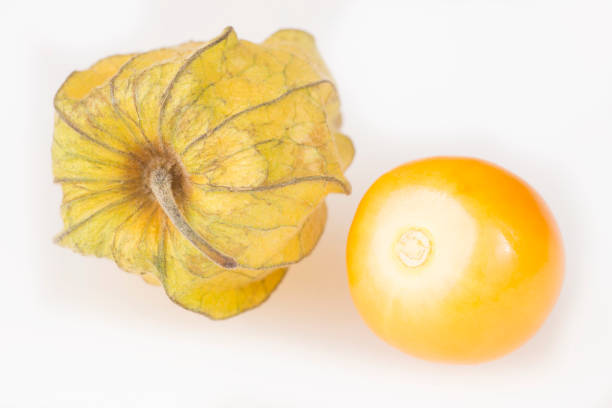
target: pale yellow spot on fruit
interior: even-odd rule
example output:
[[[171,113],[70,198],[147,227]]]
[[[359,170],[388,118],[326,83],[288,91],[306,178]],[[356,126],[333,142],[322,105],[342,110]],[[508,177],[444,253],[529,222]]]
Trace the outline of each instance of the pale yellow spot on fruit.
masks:
[[[371,238],[371,255],[368,259],[368,270],[377,271],[374,276],[375,288],[394,288],[394,294],[391,301],[423,305],[435,303],[446,295],[463,276],[465,268],[469,265],[477,238],[477,223],[461,203],[453,196],[423,187],[414,187],[394,192],[383,204],[374,221],[377,227]]]

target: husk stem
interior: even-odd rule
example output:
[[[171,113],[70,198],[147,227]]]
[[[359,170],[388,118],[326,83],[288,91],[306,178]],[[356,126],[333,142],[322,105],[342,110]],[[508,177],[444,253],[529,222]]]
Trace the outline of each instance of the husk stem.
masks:
[[[157,201],[165,213],[180,233],[186,238],[200,251],[212,261],[221,267],[227,269],[233,269],[237,267],[237,261],[233,258],[223,254],[214,248],[191,227],[180,211],[178,207],[172,191],[172,175],[167,169],[160,167],[151,171],[149,179],[149,186]]]

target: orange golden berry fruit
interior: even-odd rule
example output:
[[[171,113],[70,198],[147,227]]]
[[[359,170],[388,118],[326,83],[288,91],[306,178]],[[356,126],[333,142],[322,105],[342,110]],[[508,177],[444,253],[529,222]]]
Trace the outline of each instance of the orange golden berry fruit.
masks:
[[[310,253],[319,239],[326,221],[325,197],[330,193],[350,193],[350,186],[343,173],[353,158],[352,142],[338,130],[341,120],[335,84],[317,51],[312,35],[296,30],[280,30],[258,45],[238,38],[230,27],[219,36],[209,42],[190,42],[173,47],[105,58],[86,70],[72,73],[59,90],[54,101],[56,116],[52,153],[54,177],[63,189],[62,216],[65,228],[55,242],[84,254],[110,258],[126,271],[141,274],[147,282],[162,284],[168,296],[179,305],[214,318],[227,318],[262,303],[281,281],[288,267]]]
[[[540,196],[522,180],[498,166],[477,159],[440,157],[411,162],[397,168],[379,178],[369,189],[360,203],[350,229],[347,246],[348,277],[352,297],[362,317],[374,332],[389,343],[410,354],[428,360],[464,363],[474,363],[497,358],[517,348],[534,334],[549,314],[560,292],[564,270],[564,257],[560,234],[554,218]]]

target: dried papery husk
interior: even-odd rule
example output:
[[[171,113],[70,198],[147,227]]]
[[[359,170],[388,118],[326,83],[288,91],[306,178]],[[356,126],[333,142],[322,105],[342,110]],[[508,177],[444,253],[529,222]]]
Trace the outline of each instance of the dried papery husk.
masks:
[[[214,318],[227,318],[264,302],[280,282],[289,266],[311,253],[324,229],[327,213],[324,200],[328,193],[350,193],[350,186],[343,173],[355,154],[350,139],[340,132],[339,102],[335,85],[309,34],[298,30],[280,30],[258,45],[239,39],[229,27],[220,36],[208,42],[192,42],[148,52],[107,57],[88,69],[71,74],[55,96],[56,119],[52,152],[54,177],[63,188],[62,217],[66,229],[56,237],[56,242],[80,253],[113,259],[122,269],[142,275],[146,282],[162,284],[169,297],[179,305]]]

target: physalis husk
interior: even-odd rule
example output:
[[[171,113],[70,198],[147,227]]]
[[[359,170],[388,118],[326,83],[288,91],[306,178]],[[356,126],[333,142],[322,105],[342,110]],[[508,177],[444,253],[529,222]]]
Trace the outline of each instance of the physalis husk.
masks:
[[[148,52],[107,57],[86,70],[72,73],[55,96],[56,121],[52,151],[54,177],[63,189],[62,217],[66,228],[56,239],[59,244],[84,254],[111,258],[126,271],[140,273],[147,282],[162,284],[168,296],[177,304],[215,319],[229,317],[262,303],[277,286],[289,266],[310,253],[321,235],[326,219],[325,196],[330,193],[349,193],[350,186],[343,173],[353,158],[352,142],[337,130],[340,124],[339,103],[334,83],[309,34],[296,30],[279,30],[260,45],[238,39],[233,29],[229,28],[210,42],[192,42]]]

